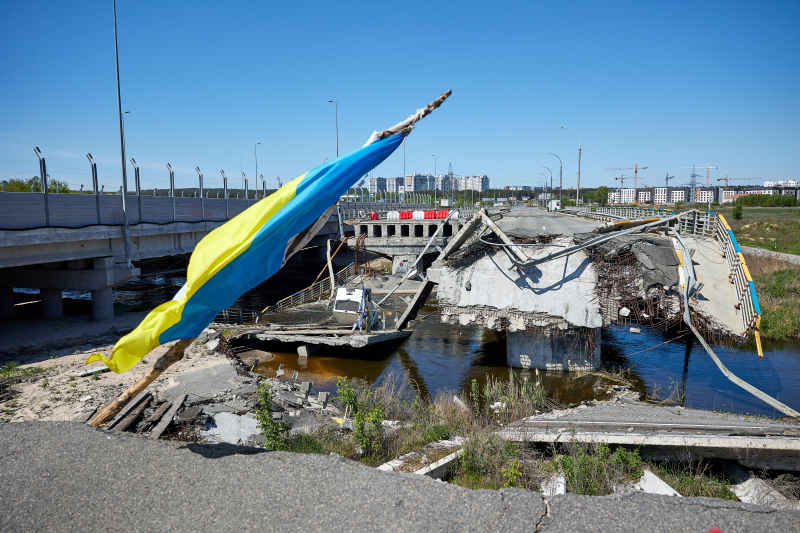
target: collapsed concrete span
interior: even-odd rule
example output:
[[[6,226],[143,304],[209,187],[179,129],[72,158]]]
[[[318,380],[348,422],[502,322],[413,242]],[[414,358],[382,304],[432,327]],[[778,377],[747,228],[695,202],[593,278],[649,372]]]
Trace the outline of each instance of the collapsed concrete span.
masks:
[[[681,323],[683,311],[681,258],[667,224],[649,228],[647,233],[630,233],[598,238],[610,230],[609,225],[552,214],[497,217],[493,221],[485,212],[477,215],[457,234],[428,269],[426,280],[403,320],[414,318],[416,301],[427,296],[433,284],[438,284],[438,301],[443,322],[458,325],[477,325],[507,332],[507,360],[509,365],[518,368],[576,371],[594,370],[600,365],[600,328],[607,325],[645,326],[652,330],[665,329]],[[708,299],[697,289],[689,304],[695,322],[707,337],[743,339],[747,332],[739,333],[735,294],[716,294],[720,291],[731,291],[726,268],[708,275],[721,280]],[[703,243],[701,236],[695,236],[696,249],[714,242]],[[729,316],[717,317],[722,306]]]

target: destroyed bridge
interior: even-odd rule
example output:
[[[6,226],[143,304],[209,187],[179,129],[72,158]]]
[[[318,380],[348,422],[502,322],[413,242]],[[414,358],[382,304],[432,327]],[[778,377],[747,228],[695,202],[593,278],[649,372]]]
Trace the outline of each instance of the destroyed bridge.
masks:
[[[752,279],[732,231],[723,217],[715,213],[692,211],[676,214],[672,211],[631,208],[566,210],[562,212],[548,212],[533,208],[518,208],[491,216],[486,210],[473,215],[448,242],[425,272],[423,282],[397,326],[401,330],[412,320],[436,285],[441,321],[452,324],[477,325],[506,332],[507,365],[518,368],[591,372],[600,366],[600,328],[611,325],[627,327],[634,331],[657,331],[685,325],[691,329],[722,372],[733,382],[774,406],[772,399],[730,373],[716,356],[707,341],[743,342],[752,332],[762,356],[758,328],[761,315]],[[782,404],[777,408],[788,414],[798,414]]]

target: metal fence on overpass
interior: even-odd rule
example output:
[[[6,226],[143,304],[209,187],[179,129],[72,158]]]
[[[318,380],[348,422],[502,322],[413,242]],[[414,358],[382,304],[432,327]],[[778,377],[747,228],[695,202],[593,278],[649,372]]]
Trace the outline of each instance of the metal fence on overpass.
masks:
[[[123,225],[122,195],[48,193],[47,203],[42,193],[7,193],[0,193],[0,229],[15,230],[49,227],[79,228],[97,225]],[[128,195],[126,205],[129,224],[148,223],[163,224],[177,222],[223,221],[232,218],[260,200],[252,199],[237,199]]]

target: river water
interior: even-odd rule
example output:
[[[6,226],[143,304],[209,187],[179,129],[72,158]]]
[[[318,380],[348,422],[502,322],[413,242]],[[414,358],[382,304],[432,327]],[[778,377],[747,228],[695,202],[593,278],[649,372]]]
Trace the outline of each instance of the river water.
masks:
[[[479,327],[459,327],[440,323],[434,315],[418,324],[412,336],[400,346],[359,358],[320,356],[300,358],[294,353],[268,352],[274,357],[258,365],[258,372],[271,377],[282,363],[287,377],[297,370],[301,381],[313,381],[315,390],[335,390],[334,376],[347,376],[379,381],[390,372],[400,372],[424,394],[434,395],[441,390],[469,390],[471,380],[477,379],[482,386],[488,376],[508,379],[503,333]],[[608,369],[623,368],[636,390],[663,399],[676,396],[675,389],[684,390],[684,406],[701,409],[772,416],[782,415],[726,379],[688,329],[638,334],[616,327],[602,330],[601,364]],[[734,374],[795,409],[800,408],[800,343],[765,341],[763,359],[759,358],[752,340],[743,346],[713,345],[714,352]],[[574,373],[541,371],[544,386],[564,404],[595,398],[596,376],[577,377]],[[270,320],[283,323],[313,323],[325,314],[308,310],[287,312]],[[257,349],[241,354],[264,361],[269,355]],[[436,312],[436,306],[426,305],[419,316]],[[399,308],[405,304],[395,299],[386,309]],[[513,370],[517,374],[530,375],[529,371]]]
[[[460,327],[440,323],[435,314],[417,325],[412,336],[402,344],[383,351],[371,351],[368,358],[347,358],[311,355],[305,362],[293,353],[270,352],[271,356],[256,349],[241,355],[262,360],[257,371],[272,377],[281,363],[288,378],[296,369],[302,381],[313,381],[315,390],[334,390],[334,376],[347,376],[379,381],[390,372],[400,372],[424,394],[434,395],[441,390],[469,390],[471,380],[476,379],[482,384],[488,376],[508,377],[505,354],[505,339],[501,333],[478,327]],[[663,399],[672,395],[675,388],[685,391],[685,406],[695,408],[772,416],[781,415],[728,380],[687,330],[636,334],[621,328],[609,327],[602,331],[601,361],[605,368],[624,368],[636,389]],[[713,345],[716,354],[734,374],[793,408],[800,409],[800,343],[763,340],[764,358],[760,360],[751,339],[745,346]],[[114,289],[115,303],[119,309],[150,309],[171,298],[186,279],[178,273],[164,276],[151,276],[135,280]],[[595,377],[560,372],[542,372],[544,386],[564,404],[595,398]],[[271,304],[289,292],[286,279],[274,279],[242,297],[237,305],[252,309]],[[289,311],[269,317],[270,321],[280,323],[312,323],[327,315],[323,309]],[[89,310],[89,293],[65,290],[65,297],[84,301]],[[393,298],[384,307],[391,310],[401,310],[405,305],[401,299]],[[435,305],[426,305],[419,316],[437,311]],[[319,267],[314,264],[305,268],[314,278]],[[304,275],[305,282],[293,277],[292,284],[307,285],[308,275]]]

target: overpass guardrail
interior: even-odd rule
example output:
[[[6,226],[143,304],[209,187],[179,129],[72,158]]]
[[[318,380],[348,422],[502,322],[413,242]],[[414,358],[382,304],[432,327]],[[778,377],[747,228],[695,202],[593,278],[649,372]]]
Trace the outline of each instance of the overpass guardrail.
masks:
[[[124,220],[121,194],[100,194],[48,193],[46,202],[43,193],[11,192],[0,192],[0,230],[18,230],[50,227],[79,228],[97,225],[122,225]],[[125,198],[129,224],[149,223],[160,224],[179,222],[225,221],[233,218],[261,199],[214,198],[130,195]]]

